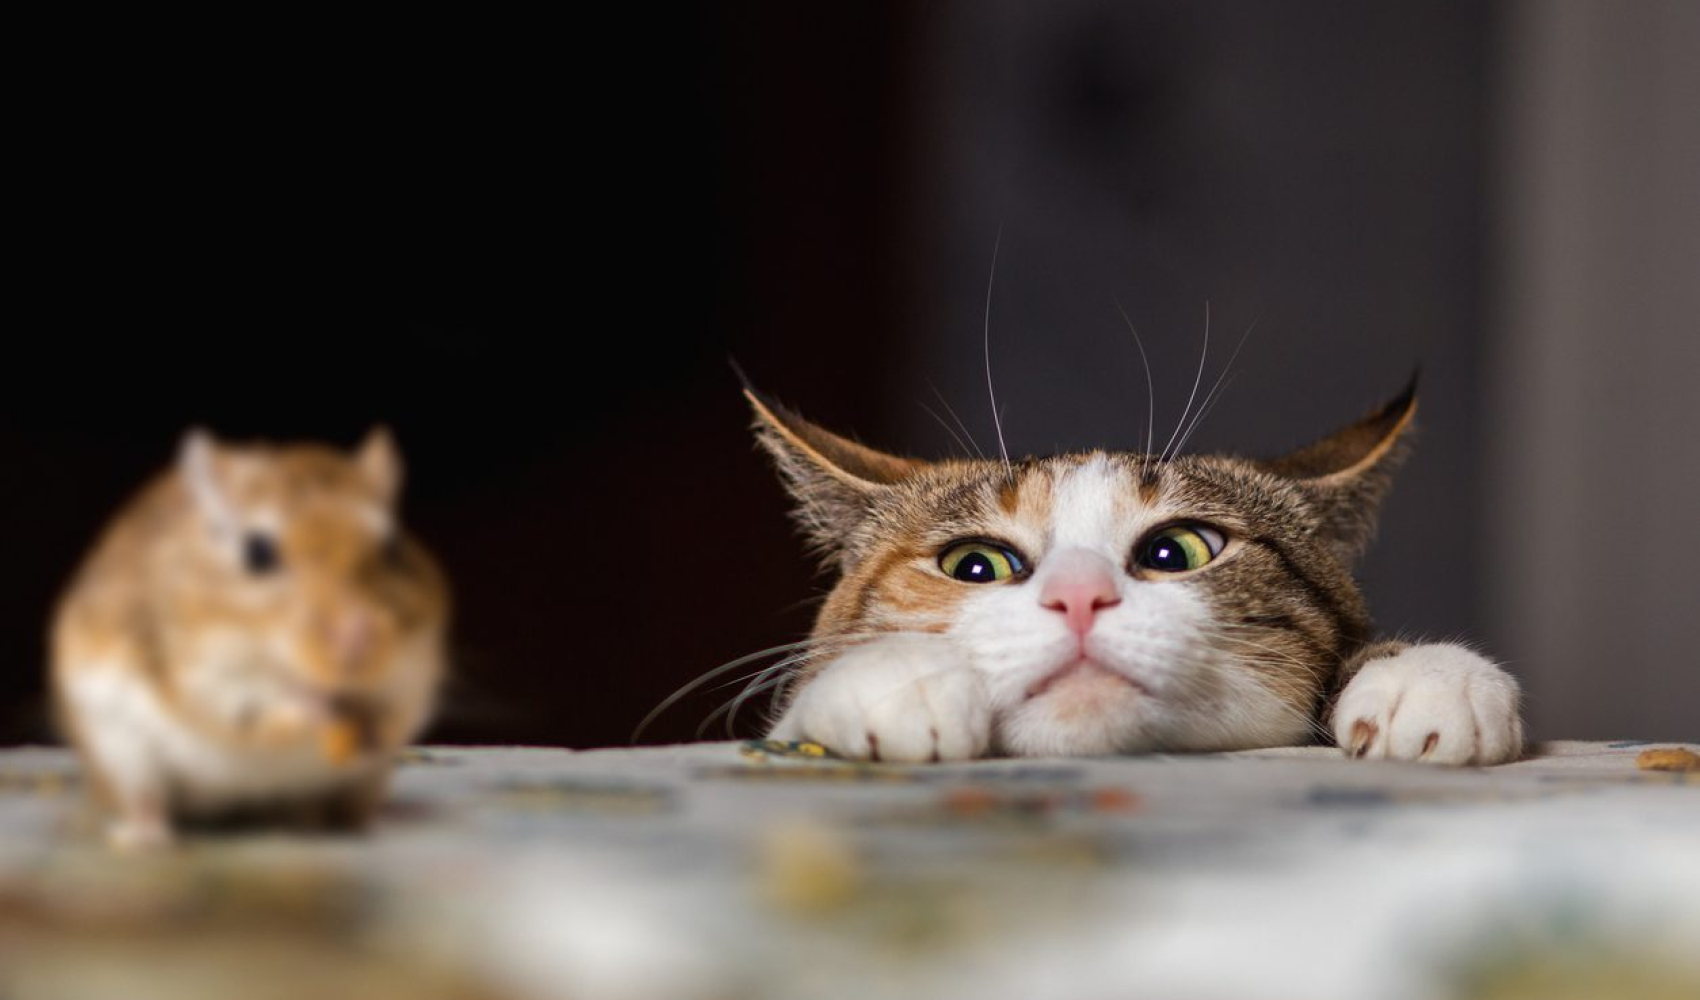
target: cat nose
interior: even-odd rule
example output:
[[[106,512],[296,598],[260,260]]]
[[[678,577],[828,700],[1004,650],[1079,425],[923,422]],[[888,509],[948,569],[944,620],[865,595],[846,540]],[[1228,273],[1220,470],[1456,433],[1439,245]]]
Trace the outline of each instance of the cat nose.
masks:
[[[1092,628],[1098,610],[1120,604],[1115,565],[1101,555],[1082,549],[1068,549],[1051,555],[1047,561],[1048,574],[1041,588],[1039,599],[1041,606],[1064,615],[1071,630],[1083,638]]]

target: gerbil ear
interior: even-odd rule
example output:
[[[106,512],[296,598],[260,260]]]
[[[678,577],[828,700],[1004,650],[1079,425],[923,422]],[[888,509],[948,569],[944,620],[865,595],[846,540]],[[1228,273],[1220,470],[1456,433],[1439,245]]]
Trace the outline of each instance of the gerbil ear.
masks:
[[[393,438],[387,427],[379,424],[370,430],[356,451],[355,463],[360,472],[388,502],[393,502],[399,493],[403,473],[402,462]]]
[[[1390,487],[1392,473],[1406,455],[1417,406],[1417,376],[1414,372],[1404,392],[1361,420],[1321,440],[1279,458],[1261,463],[1266,469],[1296,482],[1322,510],[1324,535],[1339,558],[1349,564],[1359,556],[1373,536],[1380,505]]]
[[[876,500],[892,485],[925,467],[923,462],[879,452],[821,428],[746,386],[743,392],[754,410],[753,426],[759,442],[773,458],[796,505],[796,516],[815,547],[845,568],[855,561],[856,538]]]
[[[211,434],[203,428],[195,427],[186,432],[178,446],[177,469],[192,502],[205,521],[217,532],[225,532],[234,524],[231,506],[217,477],[217,456],[219,445]]]

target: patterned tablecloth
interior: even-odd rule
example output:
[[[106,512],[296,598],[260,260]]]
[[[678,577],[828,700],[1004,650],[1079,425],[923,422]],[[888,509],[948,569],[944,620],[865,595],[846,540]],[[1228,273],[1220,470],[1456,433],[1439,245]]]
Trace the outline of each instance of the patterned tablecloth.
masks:
[[[0,750],[0,998],[270,998],[584,998],[1151,997],[1193,998],[1700,997],[1700,774],[1639,770],[1640,744],[1545,744],[1527,761],[1486,771],[1353,762],[1321,749],[1178,757],[990,761],[951,766],[861,766],[723,743],[636,750],[425,749],[406,765],[379,829],[370,837],[319,838],[271,833],[203,837],[160,857],[114,857],[103,848],[77,791],[75,762],[62,750]]]

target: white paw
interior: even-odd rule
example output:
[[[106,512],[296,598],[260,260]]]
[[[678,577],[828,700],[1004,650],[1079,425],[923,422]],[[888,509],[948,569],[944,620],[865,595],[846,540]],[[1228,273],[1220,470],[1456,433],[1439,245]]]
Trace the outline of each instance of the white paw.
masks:
[[[1496,765],[1516,759],[1522,747],[1518,686],[1514,678],[1486,658],[1464,647],[1445,644],[1412,645],[1395,656],[1369,661],[1347,685],[1335,709],[1333,725],[1336,742],[1350,756],[1450,764]]]
[[[849,758],[900,762],[963,760],[982,756],[990,743],[992,711],[983,679],[954,641],[941,637],[893,636],[855,646],[827,665],[800,693],[772,730],[771,738],[811,740]]]

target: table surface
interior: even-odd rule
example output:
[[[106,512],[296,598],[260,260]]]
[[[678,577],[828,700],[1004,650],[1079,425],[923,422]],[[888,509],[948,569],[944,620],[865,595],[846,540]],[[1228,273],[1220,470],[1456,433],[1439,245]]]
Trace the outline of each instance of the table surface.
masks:
[[[376,831],[361,837],[318,837],[275,832],[199,837],[159,856],[117,857],[103,847],[64,750],[0,750],[0,998],[435,997],[518,998],[1161,997],[1700,997],[1700,774],[1639,770],[1640,743],[1545,743],[1520,763],[1484,770],[1352,761],[1320,748],[1209,755],[1005,760],[931,766],[855,765],[729,743],[602,751],[428,748],[411,755]]]

